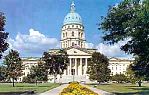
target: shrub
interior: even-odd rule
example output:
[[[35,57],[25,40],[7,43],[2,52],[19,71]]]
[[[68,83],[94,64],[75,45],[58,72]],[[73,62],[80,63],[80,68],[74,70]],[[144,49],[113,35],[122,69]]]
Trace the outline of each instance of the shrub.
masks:
[[[112,81],[117,81],[115,82],[120,83],[127,82],[128,81],[127,77],[123,74],[117,74],[113,76],[112,77]]]

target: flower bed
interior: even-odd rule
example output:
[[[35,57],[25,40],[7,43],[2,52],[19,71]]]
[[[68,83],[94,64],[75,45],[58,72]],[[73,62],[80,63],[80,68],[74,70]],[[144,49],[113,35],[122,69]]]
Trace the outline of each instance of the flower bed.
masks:
[[[61,91],[60,95],[98,95],[98,94],[83,86],[76,82],[72,83],[70,83],[70,85],[66,88],[64,88],[62,92]]]

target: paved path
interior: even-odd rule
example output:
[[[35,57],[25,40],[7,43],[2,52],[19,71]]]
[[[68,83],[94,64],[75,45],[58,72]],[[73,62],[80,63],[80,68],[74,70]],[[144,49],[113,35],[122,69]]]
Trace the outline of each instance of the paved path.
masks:
[[[59,94],[63,89],[69,85],[70,84],[65,84],[60,86],[56,88],[55,88],[43,93],[39,94],[40,95],[59,95]],[[98,93],[100,95],[114,95],[110,93],[99,89],[88,86],[87,85],[81,84],[82,85],[90,89],[96,93]]]
[[[59,95],[59,94],[64,88],[68,86],[68,84],[63,84],[65,85],[62,85],[58,87],[55,88],[43,93],[39,94],[40,95]]]
[[[84,86],[88,88],[96,93],[98,93],[100,95],[115,95],[108,92],[102,90],[92,87],[85,85],[81,84]]]

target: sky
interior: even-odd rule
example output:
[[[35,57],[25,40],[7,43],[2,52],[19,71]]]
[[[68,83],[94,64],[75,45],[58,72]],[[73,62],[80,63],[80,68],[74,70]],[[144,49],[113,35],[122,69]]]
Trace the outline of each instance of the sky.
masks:
[[[7,32],[9,32],[9,36],[8,40],[9,44],[9,49],[5,52],[7,53],[10,49],[14,49],[19,51],[21,57],[39,57],[44,53],[42,52],[47,51],[50,49],[56,48],[60,48],[60,44],[61,26],[62,28],[64,18],[70,10],[71,0],[0,0],[0,11],[4,13],[6,17],[6,21],[5,30]],[[98,30],[98,24],[101,23],[101,16],[106,16],[107,12],[108,12],[109,6],[114,6],[123,0],[74,0],[76,7],[76,12],[80,14],[82,18],[85,29],[86,41],[87,39],[86,47],[91,48],[95,48],[102,53],[109,57],[129,57],[125,53],[120,50],[120,46],[124,44],[126,42],[120,42],[112,46],[105,44],[103,44],[102,35],[103,37],[102,30]]]

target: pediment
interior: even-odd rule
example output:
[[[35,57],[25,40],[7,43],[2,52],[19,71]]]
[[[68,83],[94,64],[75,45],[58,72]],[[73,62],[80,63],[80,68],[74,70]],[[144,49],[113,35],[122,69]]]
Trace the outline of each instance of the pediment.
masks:
[[[113,57],[109,59],[112,61],[115,61],[120,59]]]
[[[70,55],[92,55],[87,52],[76,48],[70,48],[72,49],[67,49],[67,54]]]

